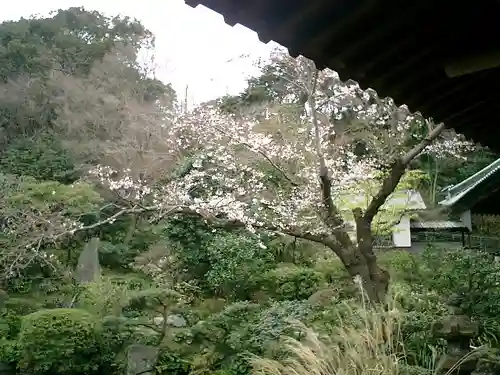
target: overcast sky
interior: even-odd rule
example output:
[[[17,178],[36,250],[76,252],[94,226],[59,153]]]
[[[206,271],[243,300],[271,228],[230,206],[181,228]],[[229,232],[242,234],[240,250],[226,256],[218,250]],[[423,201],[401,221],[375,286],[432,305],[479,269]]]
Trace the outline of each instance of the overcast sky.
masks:
[[[76,6],[83,6],[88,9],[97,10],[108,15],[115,15],[119,14],[137,18],[156,35],[156,51],[157,77],[165,81],[172,83],[179,94],[183,95],[185,86],[189,85],[189,101],[193,104],[225,94],[239,92],[244,86],[246,77],[256,72],[252,62],[261,57],[267,57],[273,46],[261,43],[254,32],[239,25],[231,27],[224,23],[222,16],[200,5],[194,9],[184,4],[184,0],[149,0],[133,1],[105,0],[46,0],[40,1],[18,0],[16,1],[6,1],[0,14],[0,21],[13,20],[36,14],[47,15],[49,11]],[[251,58],[240,58],[247,55]]]

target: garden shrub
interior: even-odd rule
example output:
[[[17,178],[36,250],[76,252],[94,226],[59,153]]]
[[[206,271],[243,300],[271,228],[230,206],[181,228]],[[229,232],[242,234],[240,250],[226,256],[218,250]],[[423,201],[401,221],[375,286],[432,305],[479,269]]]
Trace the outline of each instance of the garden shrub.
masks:
[[[281,350],[288,355],[278,358],[252,357],[252,363],[257,374],[296,375],[323,374],[321,375],[349,374],[366,375],[371,374],[400,375],[399,367],[405,363],[405,358],[400,347],[399,326],[403,317],[400,313],[395,312],[392,303],[387,306],[371,309],[362,304],[353,304],[345,312],[345,318],[329,334],[315,331],[300,324],[296,324],[296,330],[303,332],[300,339],[288,336],[282,337]]]
[[[446,299],[452,295],[461,295],[461,307],[466,314],[474,317],[493,318],[500,316],[500,263],[496,262],[492,254],[477,250],[441,250],[429,248],[422,255],[422,269],[425,274],[424,283],[427,288],[434,291]]]
[[[435,358],[436,353],[444,351],[445,341],[434,336],[432,331],[432,327],[434,323],[448,314],[448,309],[441,296],[433,291],[420,288],[415,288],[413,284],[402,282],[394,281],[391,287],[391,291],[399,309],[403,312],[404,319],[402,319],[400,327],[400,336],[404,344],[408,364],[413,365],[421,365],[428,366]]]
[[[191,370],[190,362],[184,359],[176,353],[163,349],[159,352],[156,368],[158,374],[179,375],[188,375]]]
[[[475,231],[480,234],[488,236],[497,236],[500,231],[500,217],[497,215],[480,215],[476,214],[472,216],[472,224]]]
[[[380,252],[378,255],[379,263],[390,272],[392,279],[414,283],[420,283],[422,279],[418,258],[419,257],[405,250],[392,250]]]
[[[13,340],[9,340],[4,337],[0,338],[0,364],[10,365],[14,368],[18,360],[17,341]]]
[[[340,280],[343,282],[342,285],[346,282],[350,282],[352,281],[345,267],[342,263],[339,258],[333,256],[326,259],[321,259],[316,262],[314,266],[315,270],[323,274],[326,282],[332,284],[338,284]]]
[[[50,310],[41,310],[23,317],[18,340],[18,344],[20,359],[18,365],[20,369],[28,371],[34,374],[91,374],[99,367],[100,353],[98,342],[99,325],[95,317],[86,311],[78,309],[52,309]]]
[[[309,298],[311,295],[322,287],[324,283],[324,278],[322,273],[310,268],[300,267],[293,265],[285,265],[269,271],[266,275],[267,292],[274,298],[278,300],[299,300]]]
[[[260,239],[252,235],[243,235],[236,233],[222,233],[214,237],[208,244],[206,249],[210,266],[209,270],[205,275],[207,284],[215,295],[220,296],[224,296],[229,299],[236,300],[244,300],[249,299],[252,294],[261,288],[262,277],[271,267],[273,259],[271,252],[266,248],[262,246]]]
[[[18,297],[9,297],[4,303],[3,307],[0,310],[0,329],[1,337],[11,340],[16,338],[21,327],[22,317],[43,308],[43,304],[37,300],[33,299]]]

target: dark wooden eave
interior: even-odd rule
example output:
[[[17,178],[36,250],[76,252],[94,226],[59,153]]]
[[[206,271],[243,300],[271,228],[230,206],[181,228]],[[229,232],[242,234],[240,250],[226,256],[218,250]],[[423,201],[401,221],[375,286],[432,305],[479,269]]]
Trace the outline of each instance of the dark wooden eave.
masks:
[[[446,189],[446,198],[439,202],[440,205],[447,207],[453,212],[460,213],[470,209],[474,214],[492,214],[496,215],[500,214],[500,159],[497,160],[476,173],[457,184]]]
[[[404,2],[391,0],[186,0],[187,5],[195,6],[201,4],[223,15],[229,25],[241,24],[257,32],[261,40],[266,43],[272,40],[286,47],[293,56],[302,55],[314,60],[319,68],[328,67],[338,72],[343,80],[349,78],[358,81],[363,88],[373,87],[381,96],[390,96],[399,104],[407,104],[412,111],[419,111],[438,122],[442,122],[480,143],[500,153],[500,0],[478,0],[474,2],[460,2],[425,0]]]

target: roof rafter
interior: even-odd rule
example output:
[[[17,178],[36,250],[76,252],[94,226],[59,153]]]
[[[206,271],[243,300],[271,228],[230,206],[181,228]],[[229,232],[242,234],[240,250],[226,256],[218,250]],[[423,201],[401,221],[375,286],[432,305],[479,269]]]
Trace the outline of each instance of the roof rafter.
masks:
[[[500,2],[496,0],[479,0],[472,4],[468,2],[457,2],[451,3],[432,0],[423,0],[411,2],[402,6],[399,0],[258,0],[245,2],[238,0],[184,0],[188,5],[195,6],[201,4],[223,15],[229,25],[239,23],[257,32],[263,42],[274,41],[286,47],[293,56],[303,55],[313,60],[319,68],[328,67],[337,71],[343,79],[353,78],[364,88],[372,87],[382,96],[390,96],[399,104],[407,104],[412,111],[419,111],[438,122],[442,122],[480,143],[500,153],[500,92],[497,88],[500,82]]]

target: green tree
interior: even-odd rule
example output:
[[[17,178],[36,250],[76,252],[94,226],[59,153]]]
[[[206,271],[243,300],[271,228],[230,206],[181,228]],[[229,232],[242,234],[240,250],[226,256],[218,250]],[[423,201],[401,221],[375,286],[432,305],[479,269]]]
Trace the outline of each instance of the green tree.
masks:
[[[66,185],[53,181],[38,181],[31,177],[22,177],[0,174],[0,188],[2,189],[0,215],[2,222],[2,232],[0,236],[0,241],[3,250],[0,257],[0,281],[5,282],[12,280],[17,281],[33,272],[32,276],[41,272],[47,276],[60,273],[66,268],[62,262],[66,254],[57,249],[58,245],[62,244],[82,227],[81,219],[82,215],[98,211],[103,200],[90,184],[82,182],[77,182],[71,185]]]
[[[70,183],[76,181],[79,177],[75,170],[76,167],[74,162],[72,153],[62,145],[60,140],[53,135],[49,134],[40,134],[35,136],[27,138],[22,138],[13,141],[5,151],[0,163],[3,172],[7,174],[21,175],[33,177],[39,180],[49,180]]]
[[[50,18],[34,18],[17,21],[4,22],[0,26],[0,79],[4,84],[0,91],[0,124],[4,132],[3,136],[9,139],[18,135],[31,134],[33,131],[50,127],[56,116],[57,106],[52,98],[58,89],[47,84],[55,70],[66,75],[86,76],[95,62],[100,60],[115,47],[117,43],[131,45],[137,52],[138,48],[152,43],[152,35],[139,22],[120,17],[110,18],[94,11],[86,11],[83,7],[57,11]],[[135,64],[135,56],[130,56],[129,62]]]
[[[0,152],[6,152],[9,159],[18,163],[12,172],[40,177],[33,167],[22,170],[29,158],[54,159],[55,155],[48,151],[40,153],[44,146],[53,146],[58,150],[71,150],[74,156],[79,156],[75,163],[94,162],[103,156],[102,142],[115,140],[114,144],[123,141],[123,135],[130,130],[130,123],[141,125],[136,115],[141,114],[145,120],[154,111],[165,116],[165,110],[172,110],[175,99],[175,93],[170,86],[150,77],[150,68],[145,64],[139,64],[137,59],[140,48],[154,48],[154,37],[140,22],[124,17],[107,17],[95,11],[88,11],[83,8],[70,8],[54,12],[50,17],[23,19],[19,21],[5,22],[0,25]],[[19,155],[32,143],[34,147],[32,155]],[[38,164],[47,176],[47,167],[42,159]],[[162,109],[157,108],[157,100],[161,100]],[[46,136],[48,131],[53,139],[49,141]],[[113,149],[108,154],[117,151]]]

